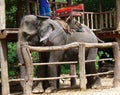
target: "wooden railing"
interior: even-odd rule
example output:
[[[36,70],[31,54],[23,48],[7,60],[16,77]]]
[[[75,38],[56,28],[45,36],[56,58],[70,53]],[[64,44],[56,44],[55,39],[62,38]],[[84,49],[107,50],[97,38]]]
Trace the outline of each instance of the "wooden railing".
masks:
[[[53,80],[65,78],[69,78],[78,77],[79,79],[79,85],[81,90],[85,90],[86,88],[86,77],[100,75],[107,74],[112,72],[114,71],[112,71],[105,73],[100,73],[96,74],[98,73],[92,74],[86,74],[85,67],[85,62],[88,61],[89,63],[89,60],[85,60],[85,52],[86,48],[113,48],[113,51],[115,62],[114,74],[113,87],[118,87],[120,86],[119,83],[120,78],[119,75],[120,75],[119,73],[120,69],[119,66],[120,68],[119,62],[120,64],[119,53],[119,48],[118,43],[115,42],[111,43],[83,43],[75,42],[73,43],[61,46],[56,46],[42,47],[28,46],[27,43],[23,43],[22,52],[24,56],[23,56],[25,59],[26,71],[26,73],[27,71],[26,76],[28,78],[22,79],[25,80],[25,84],[23,89],[24,91],[24,95],[31,95],[32,86],[28,84],[32,84],[33,80],[35,79],[36,81],[43,80]],[[75,48],[78,47],[78,61],[73,64],[80,63],[79,64],[79,76],[75,75],[63,77],[52,77],[46,78],[48,77],[44,78],[33,78],[33,67],[32,60],[30,56],[30,51],[40,52],[53,51],[67,50],[68,49]],[[50,64],[48,65],[63,64],[67,64],[63,62],[62,63],[54,62],[50,63],[37,63],[38,66],[38,64],[42,65],[46,65]],[[74,63],[69,62],[67,63],[72,64]],[[80,56],[81,55],[83,56]]]
[[[83,15],[81,16],[74,17],[82,23],[85,24],[93,30],[95,31],[99,31],[107,29],[115,29],[116,24],[116,20],[115,17],[116,19],[115,15],[116,17],[116,12],[115,11],[111,11],[107,12],[100,12],[102,13],[98,12],[79,12]]]
[[[83,15],[81,16],[76,16],[74,17],[82,23],[86,25],[92,29],[94,31],[109,30],[117,28],[115,27],[116,25],[116,13],[115,11],[99,12],[86,12],[82,11],[84,12],[78,12]],[[28,6],[31,5],[33,6],[31,10],[30,7],[27,7],[27,9],[28,13],[38,15],[39,13],[39,9],[38,2],[31,0],[29,0]],[[50,2],[51,12],[52,15],[55,14],[56,9],[57,9],[67,6],[67,2]],[[18,20],[16,19],[15,18],[16,22],[18,22],[20,21],[16,21]]]
[[[60,8],[65,7],[67,6],[67,2],[50,2],[50,5],[52,14],[54,14],[56,10]]]

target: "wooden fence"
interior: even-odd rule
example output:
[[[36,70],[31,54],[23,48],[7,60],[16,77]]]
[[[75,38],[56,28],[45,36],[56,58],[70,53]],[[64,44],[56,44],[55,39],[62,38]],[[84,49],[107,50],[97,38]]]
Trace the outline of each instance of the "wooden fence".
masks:
[[[111,29],[115,29],[116,23],[115,25],[116,21],[116,12],[114,11],[111,11],[107,12],[81,12],[79,13],[83,15],[81,16],[74,17],[77,19],[77,20],[91,28],[93,31],[98,31]]]
[[[60,8],[65,7],[67,6],[67,2],[50,2],[51,12],[53,14],[55,14],[55,11]]]
[[[81,90],[86,89],[86,77],[98,75],[96,74],[87,74],[86,76],[85,67],[85,48],[111,48],[111,47],[113,48],[115,63],[114,80],[113,88],[114,87],[118,87],[120,77],[119,76],[120,68],[120,64],[118,64],[120,61],[119,48],[117,43],[116,42],[112,43],[83,43],[75,42],[67,45],[59,46],[40,47],[37,47],[29,46],[25,43],[24,45],[23,43],[22,51],[25,58],[26,63],[27,79],[25,82],[27,82],[24,84],[26,84],[23,89],[24,89],[24,94],[26,95],[30,95],[32,91],[32,81],[35,80],[52,80],[64,78],[68,78],[77,77],[77,75],[64,77],[57,77],[41,78],[33,78],[33,65],[34,65],[36,64],[32,64],[32,60],[30,56],[30,51],[44,52],[45,51],[66,50],[72,48],[78,47],[78,53],[79,51],[78,58],[79,68],[79,72],[80,88]],[[45,65],[52,64],[50,65],[57,64],[66,64],[66,62],[64,63],[65,62],[60,63],[56,62],[51,62],[53,63],[40,63],[40,65]],[[72,62],[68,62],[70,65],[70,63],[74,64]],[[97,74],[100,75],[100,74],[101,73]],[[89,61],[88,59],[87,61]],[[83,56],[80,56],[81,55]],[[77,61],[76,62],[77,64]]]
[[[92,30],[97,31],[112,29],[115,29],[116,27],[115,28],[116,24],[116,12],[114,11],[98,12],[88,12],[82,11],[84,12],[79,12],[79,14],[82,14],[82,16],[79,15],[75,17],[77,20],[91,28]],[[67,6],[67,2],[50,2],[51,12],[52,15],[55,15],[55,11],[60,8],[65,7]],[[38,15],[39,11],[38,2],[31,0],[29,0],[29,4],[32,4],[34,7],[35,8],[31,9],[30,8],[28,4],[28,13],[30,13],[30,9],[32,12],[33,9],[34,13],[33,11],[32,13],[36,15]],[[78,12],[76,13],[78,14]]]

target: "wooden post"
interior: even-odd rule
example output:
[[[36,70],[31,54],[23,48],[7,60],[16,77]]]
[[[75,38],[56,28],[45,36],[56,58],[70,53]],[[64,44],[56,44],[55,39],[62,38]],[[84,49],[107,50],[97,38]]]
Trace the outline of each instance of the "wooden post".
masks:
[[[117,18],[117,28],[119,31],[120,27],[120,0],[116,0],[116,6]]]
[[[115,50],[114,50],[117,55],[113,55],[115,56],[115,62],[116,60],[115,65],[114,77],[114,81],[113,84],[114,82],[113,86],[115,87],[118,87],[119,86],[120,88],[119,84],[120,86],[120,77],[119,79],[120,73],[120,67],[118,63],[120,63],[119,61],[120,59],[119,52],[120,54],[120,48],[119,50],[120,46],[120,38],[117,37],[116,40],[118,43],[119,47],[118,48],[116,44],[115,46],[113,47],[117,49]],[[120,5],[119,7],[120,3],[120,0],[116,0],[116,8],[117,16],[117,20],[116,18],[117,24],[116,23],[117,26],[117,30],[120,30]]]
[[[81,90],[85,90],[86,88],[86,84],[87,80],[85,74],[86,74],[85,67],[85,44],[80,44],[79,47],[78,61],[79,65],[79,74],[80,84],[80,88]]]
[[[2,86],[2,95],[8,95],[10,92],[9,87],[8,72],[8,67],[7,63],[8,65],[7,60],[7,43],[5,39],[0,39],[0,57],[1,71]],[[0,34],[4,32],[2,31],[4,31],[6,26],[5,23],[5,0],[0,0]],[[1,35],[0,38],[2,38]]]
[[[99,6],[100,18],[100,29],[102,30],[104,25],[103,24],[103,20],[102,7],[102,0],[99,0]]]
[[[117,24],[116,23],[117,26],[117,30],[120,30],[120,5],[119,7],[120,3],[120,0],[116,0],[116,8],[117,16],[117,20],[116,18]],[[117,37],[116,40],[118,43],[120,47],[120,38]]]
[[[74,64],[70,64],[70,75],[76,75],[76,65]],[[76,79],[75,78],[71,78],[71,86],[75,86],[76,84]]]
[[[29,14],[30,14],[30,11],[29,0],[26,0],[26,13]]]
[[[17,9],[18,7],[17,15],[17,19],[16,24],[17,22],[17,27],[19,27],[21,19],[22,19],[23,15],[24,14],[22,9],[23,5],[23,0],[17,0]]]
[[[114,74],[113,87],[120,87],[120,54],[119,47],[118,43],[114,43],[113,45],[113,49],[115,62]]]
[[[9,86],[8,73],[8,69],[7,56],[7,44],[6,40],[0,40],[0,49],[1,47],[0,52],[0,56],[1,70],[1,75],[2,79],[1,77],[2,81],[2,95],[8,95],[10,93]]]
[[[68,6],[72,5],[72,0],[67,0]]]
[[[30,50],[26,47],[26,43],[25,43],[22,48],[22,51],[25,63],[26,71],[25,81],[24,84],[25,82],[24,87],[23,90],[24,88],[24,95],[32,95],[32,91],[33,81],[33,66],[31,57],[30,52]]]
[[[3,30],[4,30],[6,26],[5,25],[5,0],[0,0],[0,33],[2,29]]]
[[[118,48],[116,44],[115,46],[113,47],[117,49],[115,50],[114,48],[114,52],[117,54],[114,54],[115,60],[115,67],[114,76],[113,87],[120,87],[119,84],[120,86],[120,77],[119,79],[120,73],[120,67],[118,63],[120,63],[119,61],[120,59],[119,52],[120,54],[120,48],[119,50],[120,46],[120,38],[118,37],[116,37],[116,41],[118,42],[118,46],[119,46]],[[116,19],[117,22],[116,27],[117,30],[120,30],[120,5],[119,7],[120,3],[120,0],[116,0],[116,10],[117,14]]]

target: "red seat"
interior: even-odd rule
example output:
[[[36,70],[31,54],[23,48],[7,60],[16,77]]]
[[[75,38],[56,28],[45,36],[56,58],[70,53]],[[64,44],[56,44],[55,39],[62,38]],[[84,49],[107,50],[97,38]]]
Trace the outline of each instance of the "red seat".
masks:
[[[61,17],[62,16],[67,16],[71,15],[75,16],[79,16],[83,15],[79,12],[84,11],[84,4],[78,4],[80,5],[75,5],[67,7],[64,7],[56,10],[56,15]]]

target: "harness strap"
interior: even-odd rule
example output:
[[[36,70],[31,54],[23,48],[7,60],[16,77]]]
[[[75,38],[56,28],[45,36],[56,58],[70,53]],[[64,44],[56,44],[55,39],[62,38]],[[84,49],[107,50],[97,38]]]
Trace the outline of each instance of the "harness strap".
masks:
[[[70,32],[70,28],[68,24],[64,21],[59,18],[56,18],[55,21],[57,21],[59,25],[63,28],[65,32]]]

